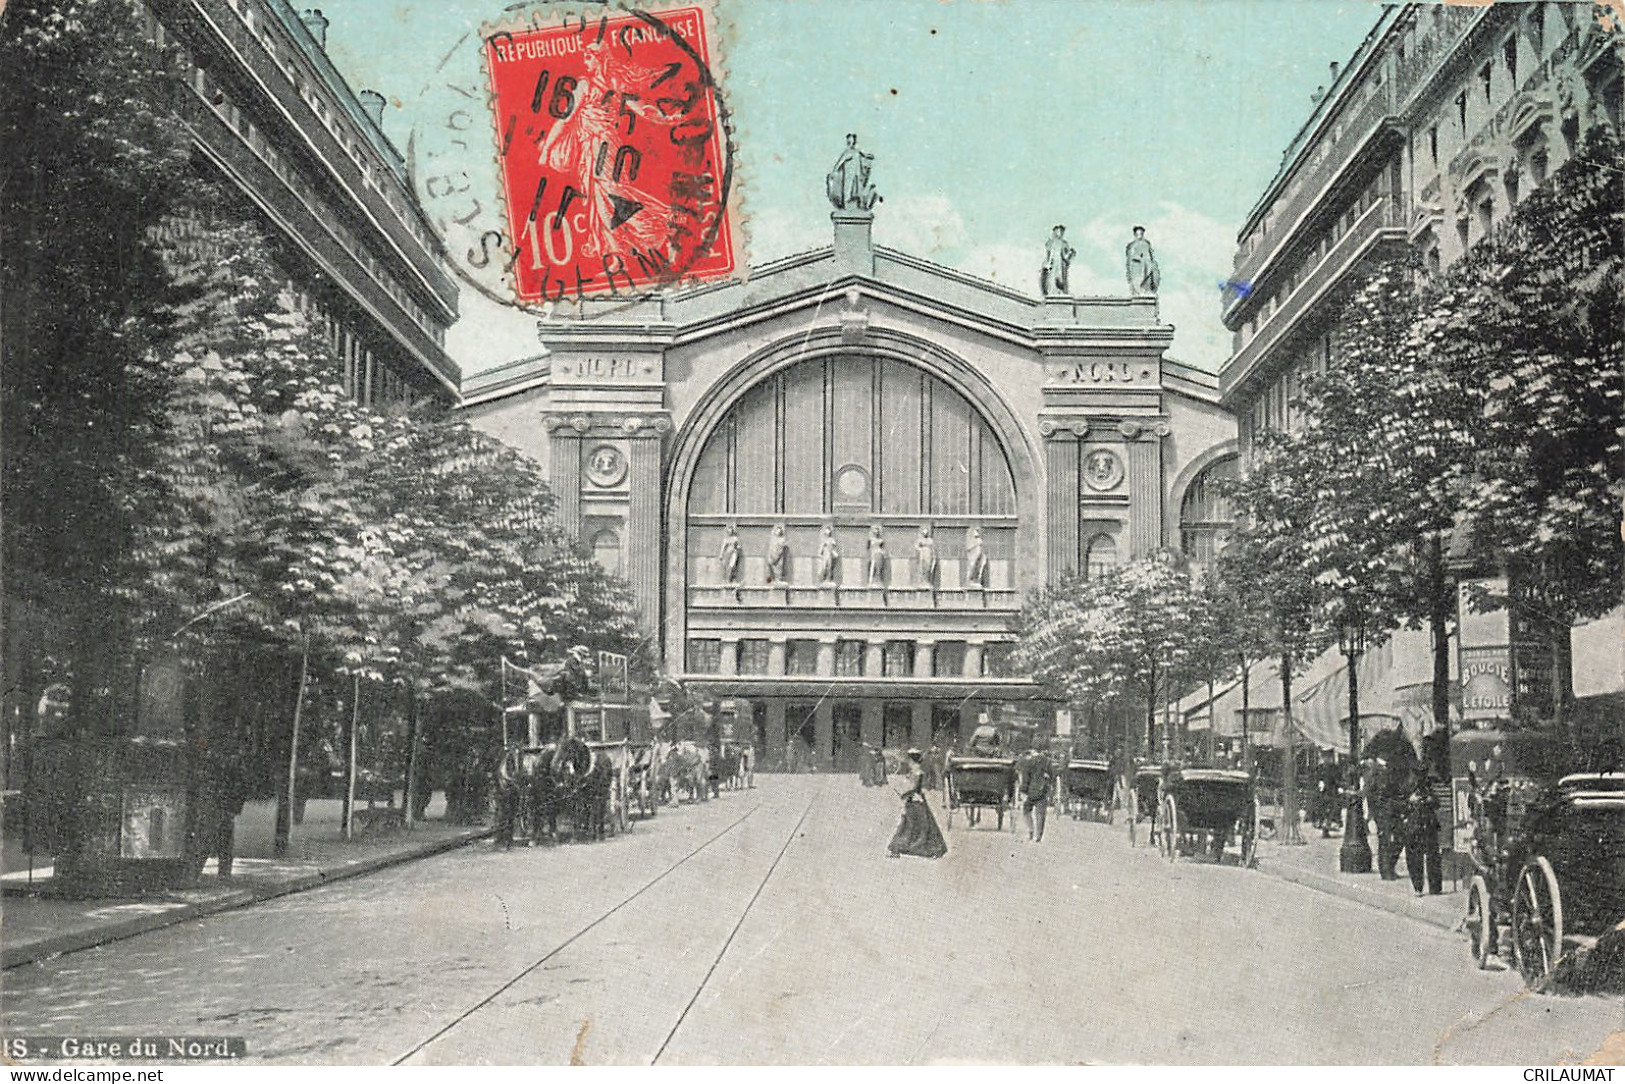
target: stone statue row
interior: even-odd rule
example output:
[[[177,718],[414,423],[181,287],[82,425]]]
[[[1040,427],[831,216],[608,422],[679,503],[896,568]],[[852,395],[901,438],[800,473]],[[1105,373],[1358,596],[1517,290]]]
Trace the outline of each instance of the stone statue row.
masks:
[[[1125,274],[1131,296],[1155,296],[1160,286],[1160,272],[1151,243],[1146,240],[1144,226],[1134,226],[1132,239],[1125,248]],[[1040,271],[1040,286],[1043,297],[1069,295],[1068,277],[1070,264],[1076,255],[1076,250],[1065,240],[1065,225],[1056,225],[1046,243],[1044,262]]]
[[[933,531],[930,525],[920,525],[914,547],[914,586],[928,589],[937,586],[938,561]],[[980,527],[969,528],[963,556],[963,587],[967,589],[986,589],[988,565]],[[770,585],[788,584],[790,553],[785,523],[772,527],[766,555],[766,582]],[[881,588],[889,586],[889,561],[881,525],[871,525],[867,542],[867,586]],[[821,532],[817,555],[818,580],[822,586],[837,586],[841,556],[833,525],[825,523]],[[738,584],[743,561],[742,546],[734,524],[725,525],[718,563],[723,583]]]

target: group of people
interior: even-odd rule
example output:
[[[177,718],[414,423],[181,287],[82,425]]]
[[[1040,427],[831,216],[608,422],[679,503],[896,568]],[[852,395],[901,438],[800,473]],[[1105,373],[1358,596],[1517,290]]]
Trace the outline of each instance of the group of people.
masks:
[[[1383,880],[1398,880],[1398,862],[1402,856],[1415,894],[1442,894],[1440,806],[1429,774],[1421,764],[1390,762],[1387,757],[1367,756],[1356,765],[1340,768],[1328,753],[1320,766],[1310,811],[1312,824],[1326,837],[1343,828],[1348,800],[1358,797],[1363,817],[1375,826],[1377,871]]]
[[[907,751],[908,764],[899,776],[898,791],[904,804],[901,819],[888,848],[890,858],[905,855],[933,858],[941,857],[947,850],[946,841],[935,820],[925,796],[928,777],[923,765],[924,753],[916,747]],[[1040,750],[1030,750],[1016,760],[1016,782],[1028,842],[1041,843],[1045,831],[1047,811],[1055,790],[1058,774],[1052,759]],[[867,777],[861,768],[860,777],[868,785],[872,777],[872,771]],[[886,782],[883,773],[879,782]]]

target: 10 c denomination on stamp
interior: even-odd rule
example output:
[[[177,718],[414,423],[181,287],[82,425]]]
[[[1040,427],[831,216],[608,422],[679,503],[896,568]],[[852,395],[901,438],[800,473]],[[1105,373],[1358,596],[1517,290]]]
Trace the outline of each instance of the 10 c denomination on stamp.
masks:
[[[510,244],[511,283],[520,303],[547,303],[605,294],[624,296],[675,283],[727,278],[737,269],[729,210],[732,167],[725,127],[726,113],[710,68],[705,8],[698,7],[574,16],[557,24],[485,31],[482,52],[490,82],[500,178]]]

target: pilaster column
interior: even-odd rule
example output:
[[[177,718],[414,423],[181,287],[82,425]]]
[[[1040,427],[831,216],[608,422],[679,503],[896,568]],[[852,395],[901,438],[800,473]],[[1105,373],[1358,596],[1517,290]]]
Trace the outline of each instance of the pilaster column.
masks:
[[[550,436],[549,469],[551,484],[556,503],[555,516],[560,527],[570,536],[579,536],[581,526],[580,507],[581,473],[581,434],[569,427],[561,425],[553,430]]]
[[[777,699],[766,701],[766,742],[767,748],[763,753],[768,765],[781,770],[785,767],[787,735],[785,701]]]
[[[640,614],[640,628],[647,633],[660,627],[661,485],[661,438],[656,434],[631,439],[629,461],[629,503],[627,527],[629,537],[626,546],[628,576]]]
[[[879,747],[884,743],[884,703],[874,699],[865,699],[861,704],[860,741],[872,746]]]
[[[787,644],[785,639],[774,639],[769,641],[768,674],[772,676],[785,676],[787,672]]]
[[[837,642],[833,639],[821,639],[818,644],[817,659],[817,676],[824,677],[833,677],[835,673],[835,666]]]
[[[833,705],[827,698],[818,702],[815,708],[815,738],[814,761],[821,770],[829,770],[833,763]]]
[[[927,749],[931,741],[931,729],[932,707],[929,701],[917,700],[911,703],[911,730],[910,745],[921,750]]]
[[[739,642],[737,638],[724,638],[721,642],[719,665],[719,673],[724,676],[735,676],[738,672]]]
[[[964,671],[961,676],[972,678],[978,678],[982,676],[983,660],[983,645],[979,642],[967,642],[964,660]]]
[[[1055,582],[1066,572],[1077,568],[1079,547],[1078,530],[1080,445],[1069,430],[1057,429],[1046,437],[1044,444],[1046,473],[1047,529],[1046,546],[1048,582]]]
[[[933,677],[933,655],[935,640],[917,640],[915,648],[914,677]]]
[[[882,675],[884,671],[884,642],[871,640],[866,642],[864,669],[864,677],[877,677]]]
[[[1163,507],[1162,484],[1162,425],[1131,434],[1126,431],[1126,473],[1129,501],[1129,547],[1131,560],[1150,554],[1161,548]]]

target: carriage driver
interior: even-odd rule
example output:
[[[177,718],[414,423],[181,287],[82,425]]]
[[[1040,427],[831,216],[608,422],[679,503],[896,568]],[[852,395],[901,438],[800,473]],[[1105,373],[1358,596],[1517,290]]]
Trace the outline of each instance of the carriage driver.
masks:
[[[1022,806],[1022,815],[1027,828],[1030,842],[1041,842],[1044,830],[1047,810],[1055,778],[1054,768],[1048,756],[1042,750],[1030,749],[1018,762],[1020,785],[1025,797]]]

